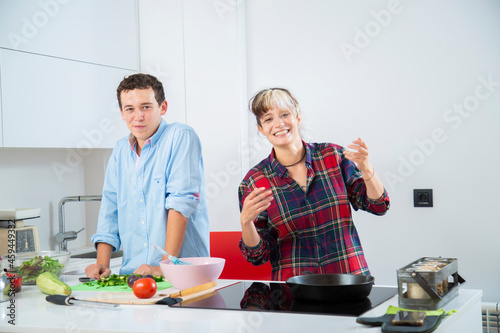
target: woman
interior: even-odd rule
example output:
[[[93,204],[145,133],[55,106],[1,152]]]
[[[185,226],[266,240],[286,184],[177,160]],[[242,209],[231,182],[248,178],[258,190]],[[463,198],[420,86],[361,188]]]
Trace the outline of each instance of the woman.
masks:
[[[302,140],[299,131],[301,114],[298,102],[287,89],[273,88],[260,91],[251,100],[251,110],[256,118],[259,132],[266,136],[273,146],[271,154],[248,172],[239,187],[242,235],[240,248],[246,259],[257,266],[270,260],[272,267],[272,279],[280,281],[307,271],[314,273],[329,273],[370,274],[352,217],[351,208],[364,210],[377,215],[383,215],[390,208],[388,195],[369,161],[369,150],[364,141],[359,138],[345,148],[331,143],[307,143]]]

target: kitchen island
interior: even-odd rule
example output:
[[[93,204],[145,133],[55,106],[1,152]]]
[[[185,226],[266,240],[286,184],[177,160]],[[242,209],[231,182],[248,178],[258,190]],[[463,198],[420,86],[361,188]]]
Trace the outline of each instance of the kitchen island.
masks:
[[[55,305],[47,302],[44,295],[34,286],[23,286],[21,292],[14,297],[14,303],[0,303],[0,332],[197,332],[306,332],[310,331],[347,332],[381,332],[380,327],[370,328],[356,323],[356,317],[328,315],[284,313],[261,311],[247,311],[177,308],[161,305],[122,305],[113,309],[105,309],[96,307],[70,306]],[[460,289],[459,296],[450,301],[444,308],[448,311],[454,309],[458,312],[445,318],[435,332],[472,333],[481,331],[481,310],[480,306],[482,291],[476,290]],[[71,265],[61,277],[63,281],[70,285],[78,284],[78,278],[84,275],[83,269],[89,263],[89,259],[72,259]],[[379,316],[384,314],[390,304],[397,306],[397,295],[366,313],[362,316]],[[80,300],[92,296],[92,292],[74,291],[72,295]],[[239,281],[227,280],[218,280],[218,288],[230,285]],[[112,261],[112,271],[118,273],[117,267],[118,263]],[[16,325],[9,324],[11,312]],[[12,310],[8,308],[12,304],[16,307]]]

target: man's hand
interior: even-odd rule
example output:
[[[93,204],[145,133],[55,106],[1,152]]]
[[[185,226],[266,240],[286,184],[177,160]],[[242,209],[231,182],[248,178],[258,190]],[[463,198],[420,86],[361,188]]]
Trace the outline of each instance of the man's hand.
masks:
[[[155,276],[162,276],[163,274],[160,267],[159,266],[155,266],[144,264],[140,266],[132,273],[136,274],[145,275],[149,274]]]
[[[105,277],[110,275],[111,274],[111,270],[106,266],[95,263],[96,264],[92,264],[87,267],[86,266],[85,272],[87,277],[95,279],[100,279],[101,277]]]

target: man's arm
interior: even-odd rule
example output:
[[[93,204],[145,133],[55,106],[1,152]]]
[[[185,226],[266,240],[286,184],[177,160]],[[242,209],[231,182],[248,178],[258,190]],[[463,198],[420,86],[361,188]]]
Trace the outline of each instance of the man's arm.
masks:
[[[187,225],[188,219],[178,212],[172,209],[169,209],[166,232],[166,239],[164,247],[165,251],[170,254],[174,256],[178,256],[180,252],[183,242]],[[137,268],[134,272],[134,274],[139,274],[143,275],[147,274],[151,274],[155,276],[162,275],[162,272],[160,266],[156,266],[144,264]],[[162,260],[168,259],[167,257],[163,256]]]
[[[165,246],[165,251],[174,256],[178,256],[180,252],[183,242],[185,235],[188,219],[180,213],[174,210],[175,209],[170,209],[168,215]],[[168,259],[164,257],[163,260]]]
[[[114,247],[109,244],[101,242],[97,244],[97,258],[96,263],[88,266],[85,270],[87,277],[98,279],[105,276],[109,276],[111,273],[110,267],[110,262],[111,254]]]

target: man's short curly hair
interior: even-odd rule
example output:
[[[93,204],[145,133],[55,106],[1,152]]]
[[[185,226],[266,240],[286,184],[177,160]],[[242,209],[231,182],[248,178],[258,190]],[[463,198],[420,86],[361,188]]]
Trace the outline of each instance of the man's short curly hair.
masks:
[[[122,109],[121,98],[121,93],[136,89],[147,89],[152,88],[154,92],[156,100],[160,106],[165,100],[165,96],[163,86],[161,82],[154,76],[147,74],[139,73],[130,75],[122,80],[117,89],[117,97],[120,109]]]

